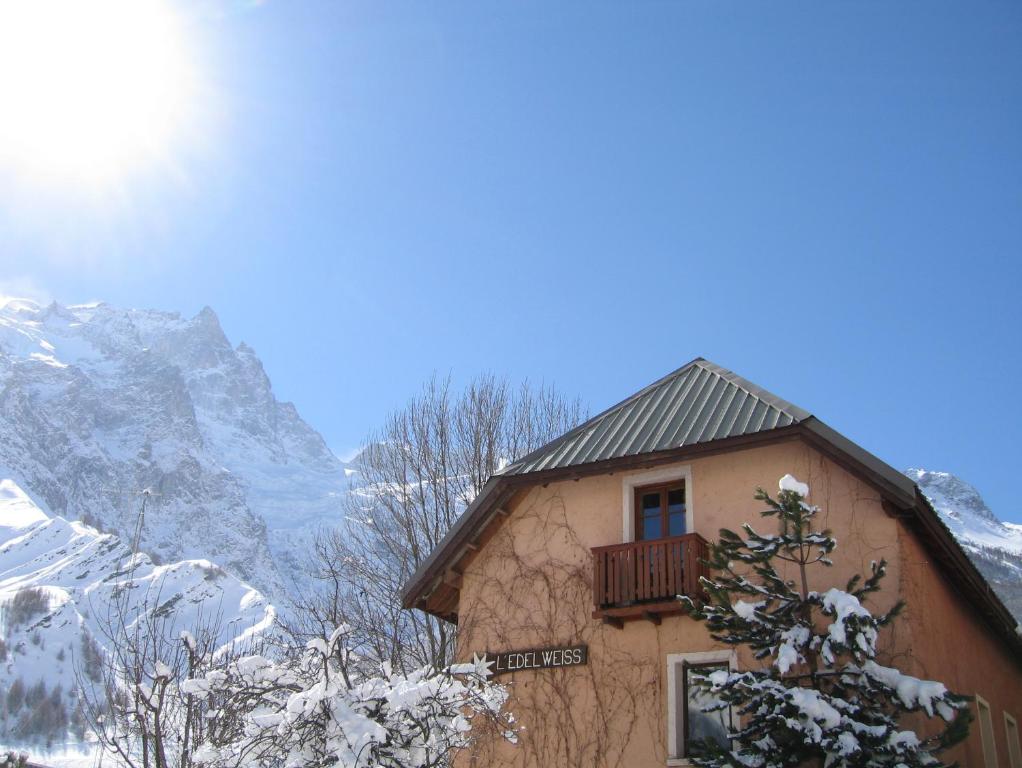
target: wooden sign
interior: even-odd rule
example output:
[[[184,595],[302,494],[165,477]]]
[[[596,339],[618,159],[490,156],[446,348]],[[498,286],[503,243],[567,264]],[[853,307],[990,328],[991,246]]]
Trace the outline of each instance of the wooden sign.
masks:
[[[493,676],[524,670],[536,670],[583,665],[587,664],[588,654],[588,649],[586,645],[565,647],[541,648],[506,652],[483,656],[484,660],[493,664],[492,669]]]

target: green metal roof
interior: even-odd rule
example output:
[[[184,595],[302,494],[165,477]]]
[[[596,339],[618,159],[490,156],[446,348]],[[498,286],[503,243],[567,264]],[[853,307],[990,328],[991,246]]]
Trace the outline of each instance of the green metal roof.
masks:
[[[500,474],[513,475],[578,466],[600,461],[679,448],[729,437],[752,434],[799,423],[809,418],[809,413],[723,368],[702,358],[697,358],[689,363],[503,470]]]

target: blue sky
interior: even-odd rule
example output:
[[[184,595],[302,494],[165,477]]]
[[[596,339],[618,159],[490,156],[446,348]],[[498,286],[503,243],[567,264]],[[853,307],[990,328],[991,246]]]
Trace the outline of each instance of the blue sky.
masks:
[[[262,357],[279,397],[291,400],[339,453],[351,449],[436,370],[462,380],[485,370],[554,384],[600,410],[695,356],[709,357],[806,408],[892,464],[952,470],[978,486],[1001,517],[1022,522],[1018,497],[1022,308],[1022,4],[1005,2],[799,3],[348,3],[269,0],[257,5],[186,6],[196,68],[203,80],[203,122],[164,164],[136,172],[100,194],[0,174],[0,289],[73,301],[93,300],[194,313],[207,304],[215,309],[232,341],[250,343]]]

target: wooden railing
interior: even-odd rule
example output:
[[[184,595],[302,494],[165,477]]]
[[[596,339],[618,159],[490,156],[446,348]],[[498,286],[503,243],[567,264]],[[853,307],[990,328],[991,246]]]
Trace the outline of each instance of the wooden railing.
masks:
[[[679,595],[696,596],[701,590],[698,577],[706,575],[706,567],[703,563],[708,554],[708,543],[698,534],[692,533],[674,537],[633,542],[594,548],[593,593],[596,610],[668,601]]]

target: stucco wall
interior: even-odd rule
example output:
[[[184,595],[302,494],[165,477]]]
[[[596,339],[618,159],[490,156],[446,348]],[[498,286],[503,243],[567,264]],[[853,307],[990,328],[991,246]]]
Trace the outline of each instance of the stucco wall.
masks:
[[[517,747],[493,740],[458,758],[458,765],[557,766],[663,766],[667,764],[667,655],[718,649],[701,624],[686,616],[665,617],[660,626],[640,619],[617,629],[592,618],[591,547],[622,542],[624,481],[642,471],[602,475],[538,486],[520,493],[511,503],[511,514],[466,566],[461,589],[459,656],[466,660],[475,652],[588,643],[589,665],[565,669],[515,672],[500,679],[512,685],[511,708],[523,729]],[[745,522],[764,527],[773,523],[758,516],[762,505],[752,498],[757,485],[774,492],[779,477],[789,472],[811,485],[810,501],[824,508],[819,524],[831,529],[838,540],[833,569],[814,568],[809,587],[820,590],[845,583],[852,574],[866,572],[872,560],[889,560],[888,578],[872,607],[883,611],[898,599],[901,584],[913,608],[883,639],[886,658],[905,662],[968,693],[976,676],[997,667],[1005,682],[987,687],[1005,760],[1002,708],[1018,716],[1022,678],[997,649],[957,603],[902,524],[884,512],[877,492],[800,441],[793,441],[701,458],[685,463],[691,478],[688,494],[696,531],[712,541],[721,527],[737,529]],[[990,657],[990,663],[967,668],[961,661],[963,645],[970,643]],[[934,628],[953,625],[957,640],[940,641]],[[972,751],[967,753],[968,765],[979,765]],[[753,664],[752,658],[739,658],[739,667]],[[946,667],[957,663],[953,677]]]
[[[1014,659],[1002,643],[985,631],[977,612],[954,593],[952,584],[935,569],[932,556],[907,526],[901,526],[899,533],[902,594],[908,603],[900,625],[907,628],[911,641],[903,660],[905,670],[922,677],[939,680],[956,692],[971,695],[978,694],[990,704],[999,766],[1010,768],[1004,718],[1005,711],[1017,719],[1022,715],[1022,659]],[[947,753],[947,760],[956,760],[967,768],[985,766],[978,721],[974,721],[969,739],[959,747]],[[977,711],[974,704],[971,710],[975,716]]]

